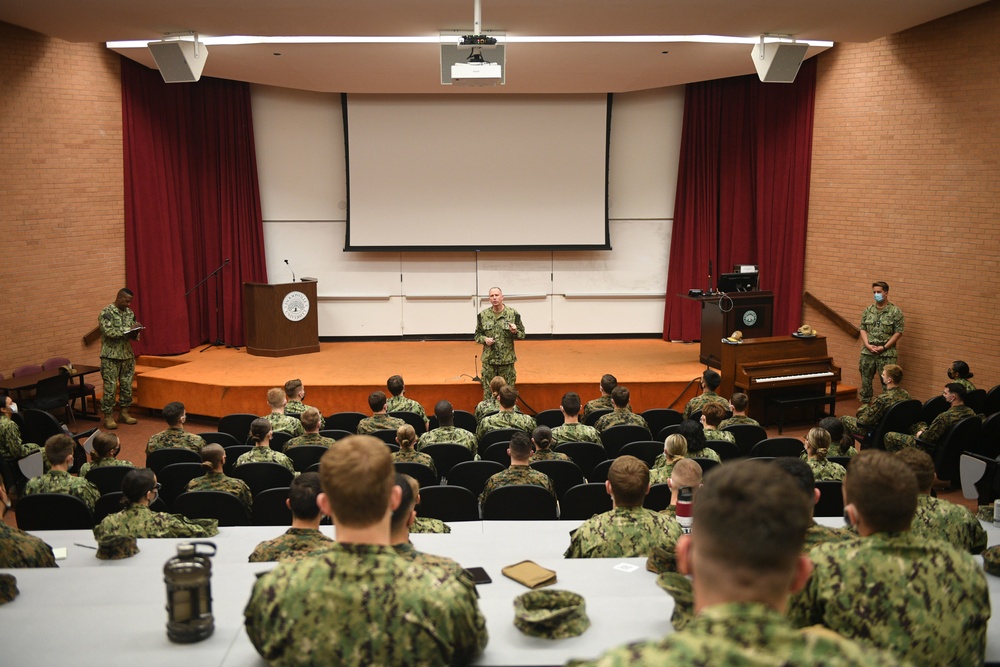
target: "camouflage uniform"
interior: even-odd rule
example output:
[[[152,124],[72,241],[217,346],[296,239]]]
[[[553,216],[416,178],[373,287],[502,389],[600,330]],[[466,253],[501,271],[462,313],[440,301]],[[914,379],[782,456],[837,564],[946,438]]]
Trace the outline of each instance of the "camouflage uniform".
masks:
[[[846,474],[846,470],[842,465],[823,459],[811,459],[807,458],[806,462],[813,472],[814,477],[816,481],[843,481]]]
[[[3,458],[10,459],[19,459],[41,450],[42,449],[39,445],[32,443],[23,443],[18,425],[5,415],[0,415],[0,454]]]
[[[656,461],[663,461],[662,465],[653,467],[650,471],[649,483],[650,485],[662,483],[667,483],[667,481],[670,477],[673,469],[676,462],[668,464],[665,461],[665,457],[661,455]]]
[[[329,549],[296,562],[282,563],[257,579],[251,598],[244,612],[246,632],[259,653],[272,665],[314,664],[343,665],[409,665],[468,664],[485,648],[488,637],[471,580],[461,577],[440,578],[433,570],[400,557],[391,546],[334,543]]]
[[[967,392],[975,391],[976,388],[972,382],[966,378],[957,378],[950,381],[961,384],[966,388]]]
[[[398,396],[392,396],[387,399],[386,408],[386,413],[397,412],[410,412],[418,415],[425,422],[425,427],[430,422],[423,407],[416,401],[408,398],[401,394]]]
[[[853,541],[822,544],[809,552],[814,568],[805,588],[791,597],[787,613],[790,620],[801,627],[821,624],[846,637],[861,639],[877,647],[889,650],[916,665],[983,665],[990,604],[984,572],[969,554],[960,552],[942,541],[931,540],[905,533],[879,533]]]
[[[807,530],[805,538],[804,551],[807,552],[817,545],[829,542],[841,542],[858,539],[857,534],[845,528],[835,528],[822,525],[813,521],[811,526]]]
[[[40,539],[0,521],[0,568],[38,568],[57,567],[51,547]]]
[[[795,665],[823,665],[827,667],[860,667],[901,665],[900,661],[890,654],[860,645],[829,632],[794,629],[780,612],[760,603],[724,603],[705,608],[681,631],[673,633],[658,641],[637,642],[613,649],[592,662],[570,661],[571,666],[593,665],[597,667],[653,666],[668,665],[684,667],[753,665],[757,667]]]
[[[416,450],[421,450],[428,445],[434,444],[453,443],[459,444],[464,446],[474,453],[477,451],[477,446],[478,442],[476,436],[472,433],[462,428],[451,426],[442,426],[421,435],[416,446]]]
[[[841,419],[845,429],[849,434],[861,436],[874,429],[881,421],[890,408],[897,403],[912,399],[907,391],[899,386],[882,392],[870,403],[861,405],[855,416],[844,415]]]
[[[500,313],[495,313],[490,306],[479,313],[474,337],[475,341],[483,346],[480,375],[484,390],[484,398],[491,396],[489,384],[494,376],[502,376],[510,387],[516,387],[516,377],[514,340],[525,338],[525,329],[518,311],[505,305]],[[509,331],[508,323],[515,324],[518,333],[514,334]],[[487,337],[495,339],[493,345],[487,346],[484,341]]]
[[[721,421],[718,427],[720,430],[729,426],[746,424],[751,425],[760,426],[758,421],[745,415],[734,415],[734,416]]]
[[[580,418],[583,423],[594,411],[605,410],[613,410],[615,406],[610,395],[606,394],[596,399],[589,401],[584,405],[583,412]]]
[[[530,435],[537,426],[536,420],[530,416],[516,412],[502,411],[487,417],[478,425],[476,434],[477,440],[481,440],[485,434],[495,430],[510,429],[514,428],[523,430]]]
[[[572,459],[565,454],[553,451],[550,449],[541,449],[535,451],[529,458],[529,462],[548,460],[552,460],[571,461]]]
[[[128,507],[117,513],[108,515],[93,530],[95,538],[98,542],[111,537],[126,536],[138,538],[175,538],[210,537],[218,534],[218,521],[214,519],[189,519],[181,515],[152,511],[147,506],[135,504]]]
[[[580,423],[567,423],[552,429],[552,447],[569,442],[589,442],[604,446],[599,433],[596,428]]]
[[[441,571],[439,575],[442,579],[449,577],[460,577],[467,580],[467,584],[475,585],[468,574],[457,562],[449,558],[430,554],[417,550],[411,542],[392,545],[396,553],[406,560],[430,568],[437,568]],[[485,633],[485,625],[482,629]]]
[[[283,411],[286,416],[300,415],[312,406],[307,405],[297,399],[293,400],[288,400]],[[317,409],[320,413],[320,428],[321,430],[325,428],[325,419],[322,415],[322,412]]]
[[[545,474],[526,465],[511,465],[508,469],[495,474],[488,479],[479,498],[480,504],[484,503],[488,495],[498,488],[505,486],[527,484],[540,486],[546,489],[556,498],[556,492],[551,479]]]
[[[402,450],[392,453],[393,462],[415,462],[426,466],[432,470],[437,477],[438,473],[434,461],[429,455],[418,452],[412,449]]]
[[[570,558],[620,558],[649,556],[654,547],[670,543],[675,544],[682,533],[681,525],[664,515],[639,506],[635,507],[619,507],[592,517],[571,533],[571,542],[563,557]]]
[[[137,325],[134,312],[128,307],[121,311],[112,303],[102,310],[98,317],[102,340],[100,359],[101,373],[103,381],[103,394],[101,400],[101,409],[106,416],[111,414],[115,404],[116,395],[120,390],[119,404],[122,409],[129,407],[132,402],[132,385],[135,367],[135,358],[127,332]]]
[[[277,452],[266,446],[255,446],[250,450],[239,456],[233,467],[236,467],[247,463],[258,462],[268,462],[277,463],[285,467],[294,472],[294,465],[291,459],[283,453]]]
[[[689,450],[687,456],[690,458],[701,458],[713,460],[722,463],[721,458],[715,450],[706,445],[705,447],[698,451]]]
[[[706,388],[703,393],[689,400],[685,407],[683,414],[684,419],[690,419],[693,413],[703,409],[705,405],[711,402],[717,403],[722,406],[727,412],[729,409],[729,400],[720,396],[715,392]]]
[[[380,413],[361,420],[357,426],[356,433],[360,435],[370,434],[380,430],[396,430],[401,426],[405,425],[405,421],[399,418],[393,417],[387,414]]]
[[[986,548],[988,541],[987,534],[977,518],[965,507],[920,493],[916,512],[911,527],[911,533],[929,539],[938,539],[946,541],[957,549],[975,554],[982,552]]]
[[[249,562],[263,562],[293,560],[298,560],[313,553],[333,546],[334,541],[317,530],[293,527],[288,529],[284,534],[273,539],[261,542],[254,550],[249,557]]]
[[[410,533],[439,534],[446,534],[451,532],[451,528],[441,520],[427,517],[423,517],[417,516],[414,523],[410,528]]]
[[[274,432],[285,432],[290,434],[294,437],[303,436],[305,432],[300,420],[294,417],[289,417],[280,413],[272,412],[261,417],[269,421]]]
[[[91,470],[96,468],[111,467],[125,467],[134,468],[135,466],[129,461],[110,457],[106,457],[90,462],[84,463],[79,470],[79,477],[86,478],[87,473]]]
[[[705,428],[704,433],[706,440],[710,442],[714,440],[717,441],[726,441],[735,444],[736,440],[735,435],[731,432],[713,428]]]
[[[148,454],[155,450],[167,448],[184,448],[199,453],[206,443],[202,437],[196,434],[186,432],[181,426],[169,427],[165,430],[151,436],[146,447],[146,453]]]
[[[624,424],[641,426],[649,431],[648,424],[642,416],[632,412],[626,408],[620,409],[616,408],[613,412],[600,417],[595,424],[595,429],[600,433],[602,433],[611,427]]]
[[[40,493],[56,493],[72,495],[84,501],[92,513],[101,494],[97,487],[84,478],[71,476],[68,472],[60,470],[49,470],[48,472],[27,482],[24,493],[28,495]]]
[[[976,414],[972,409],[964,405],[953,406],[936,417],[920,436],[920,440],[936,446],[948,429],[963,419]],[[917,439],[914,435],[892,432],[885,435],[884,439],[885,449],[891,452],[899,451],[904,447],[917,447]]]
[[[489,414],[500,411],[499,400],[491,395],[483,399],[475,408],[474,414],[477,424],[481,422],[483,418]],[[515,411],[519,411],[516,405],[515,406]]]
[[[318,433],[306,433],[302,435],[291,439],[285,444],[284,451],[287,451],[292,448],[305,445],[318,446],[322,446],[328,448],[336,441],[334,439],[323,436]]]
[[[210,470],[203,476],[195,478],[189,481],[186,487],[186,491],[219,491],[231,494],[239,498],[245,506],[249,513],[252,509],[253,496],[250,488],[243,480],[230,477],[221,472],[215,472]]]
[[[896,333],[902,334],[904,330],[904,317],[902,311],[894,304],[887,301],[881,309],[874,303],[866,308],[862,315],[860,329],[867,332],[869,344],[874,346],[883,345]],[[873,394],[872,387],[873,379],[880,374],[886,365],[898,363],[898,349],[894,346],[877,355],[869,351],[867,347],[862,346],[859,367],[861,375],[861,386],[859,392],[859,398],[862,403],[870,402]]]

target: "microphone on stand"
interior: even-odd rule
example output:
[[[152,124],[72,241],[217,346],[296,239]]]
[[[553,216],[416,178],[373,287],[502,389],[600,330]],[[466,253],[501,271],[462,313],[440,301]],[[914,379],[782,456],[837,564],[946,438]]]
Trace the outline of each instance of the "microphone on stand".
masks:
[[[712,276],[712,262],[713,261],[709,260],[708,265],[708,287],[706,293],[710,295],[714,293],[713,289]]]
[[[474,374],[473,381],[477,382],[481,382],[481,378],[479,377],[477,372],[474,370]],[[474,359],[474,369],[479,369],[478,368],[478,355],[475,355]]]
[[[296,277],[294,271],[290,265],[289,260],[285,258],[284,262],[288,267],[292,275],[292,282],[296,282]]]

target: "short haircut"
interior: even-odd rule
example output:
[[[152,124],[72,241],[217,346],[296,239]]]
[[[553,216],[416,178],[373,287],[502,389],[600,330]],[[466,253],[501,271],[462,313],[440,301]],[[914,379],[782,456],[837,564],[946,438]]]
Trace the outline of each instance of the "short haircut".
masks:
[[[294,517],[307,520],[314,519],[320,511],[316,501],[317,496],[321,490],[321,482],[319,472],[305,472],[295,477],[290,484],[288,499],[291,511]]]
[[[439,400],[435,406],[434,411],[440,426],[450,426],[454,424],[454,411],[453,406],[448,400]]]
[[[165,405],[162,411],[162,416],[169,426],[177,426],[185,412],[185,407],[183,403],[174,401]]]
[[[845,503],[854,505],[865,522],[876,532],[897,532],[909,530],[917,505],[918,486],[916,476],[905,463],[888,452],[877,450],[866,450],[851,458],[843,484]]]
[[[401,491],[401,500],[399,506],[392,513],[390,522],[392,531],[394,532],[400,529],[407,521],[416,505],[416,494],[411,483],[412,478],[407,475],[396,472],[394,479],[394,486],[400,487]]]
[[[890,288],[887,282],[883,281],[874,281],[871,286],[872,288],[877,287],[881,287],[884,292],[888,293]]]
[[[118,296],[125,295],[130,296],[134,296],[134,295],[133,291],[126,287],[124,287],[119,290],[117,294]]]
[[[113,451],[120,446],[120,442],[119,438],[116,434],[109,432],[98,432],[93,441],[93,450],[91,454],[92,460],[96,460],[111,457]]]
[[[953,362],[951,367],[953,372],[960,378],[967,379],[974,377],[974,375],[971,371],[968,363],[960,360],[957,360]]]
[[[831,443],[831,435],[826,429],[818,427],[811,428],[806,436],[806,442],[809,449],[814,455],[821,459],[825,459],[828,453]]]
[[[67,458],[74,453],[75,444],[72,438],[64,434],[57,434],[48,438],[44,444],[45,456],[51,465],[59,465],[65,462]]]
[[[728,571],[743,569],[758,573],[782,573],[790,571],[801,554],[807,530],[812,522],[812,509],[792,477],[768,463],[749,460],[719,466],[710,473],[693,506],[693,538],[697,553],[718,565],[727,565],[733,562],[733,554],[739,554],[738,564]],[[738,571],[733,574],[741,579],[753,579]]]
[[[747,409],[749,401],[748,396],[744,393],[734,393],[731,398],[730,401],[735,411],[743,412]]]
[[[704,434],[704,430],[700,422],[688,419],[681,422],[676,432],[683,436],[687,443],[689,454],[696,456],[705,448],[707,442]]]
[[[202,465],[214,470],[222,462],[225,455],[225,449],[219,444],[211,443],[204,446],[200,451]]]
[[[949,392],[956,395],[964,402],[967,397],[968,392],[967,388],[963,384],[955,382],[951,382],[945,385]]]
[[[511,435],[511,439],[508,446],[510,450],[511,458],[522,459],[528,458],[532,452],[532,445],[529,437],[524,431],[519,431]]]
[[[299,417],[299,418],[305,431],[312,432],[318,429],[322,421],[321,415],[318,409],[314,407],[308,407]]]
[[[492,394],[497,394],[502,387],[506,386],[506,380],[501,376],[494,376],[490,381],[489,386]]]
[[[385,516],[388,508],[395,476],[391,454],[384,442],[372,436],[353,435],[336,441],[320,459],[320,474],[323,489],[327,496],[337,524],[360,528],[375,525]]]
[[[831,443],[839,443],[844,451],[855,444],[851,435],[846,432],[842,421],[836,417],[825,417],[818,423],[818,427],[826,430],[829,434],[831,439]]]
[[[286,396],[283,388],[275,387],[268,390],[267,395],[267,402],[272,409],[276,409],[282,407],[286,401]]]
[[[905,447],[894,455],[909,467],[916,477],[918,492],[926,492],[930,490],[933,485],[936,475],[934,461],[928,453],[916,447]]]
[[[543,425],[535,428],[531,435],[531,438],[537,449],[541,450],[550,448],[552,440],[552,431],[550,427]]]
[[[602,391],[606,394],[610,394],[617,385],[617,378],[610,374],[606,374],[601,377],[600,384]]]
[[[668,462],[686,456],[688,452],[687,440],[681,435],[677,433],[673,433],[665,438],[664,449],[664,455],[668,458]]]
[[[900,384],[903,379],[903,370],[899,365],[893,364],[889,364],[884,366],[883,370],[888,377],[896,384]]]
[[[404,424],[396,429],[396,438],[401,449],[407,449],[413,447],[417,440],[417,436],[414,427],[409,424]]]
[[[368,403],[371,410],[377,413],[384,409],[387,401],[387,398],[384,392],[380,391],[373,391],[368,398]]]
[[[405,388],[403,378],[398,374],[390,377],[387,381],[387,388],[393,397],[401,394]]]
[[[628,455],[616,457],[608,470],[608,477],[615,502],[618,506],[631,507],[641,506],[648,490],[649,484],[649,468],[644,462],[635,457]]]
[[[677,461],[671,472],[671,478],[674,482],[674,486],[678,488],[688,487],[695,488],[699,487],[702,483],[703,473],[701,466],[694,460],[688,458],[684,458]]]
[[[716,370],[706,369],[703,373],[702,377],[705,384],[708,389],[713,391],[719,387],[721,383],[721,376]]]
[[[708,402],[702,409],[702,416],[705,418],[706,424],[715,427],[719,425],[725,416],[726,410],[720,403],[714,402]]]
[[[783,470],[790,475],[794,479],[801,490],[809,496],[810,502],[814,495],[815,483],[815,476],[812,469],[805,460],[795,457],[783,456],[772,459],[771,464]]]
[[[135,504],[144,498],[148,492],[154,489],[156,484],[155,474],[150,468],[138,468],[129,471],[124,477],[122,481],[121,490],[123,494],[122,503],[128,505]]]
[[[580,411],[582,402],[579,394],[572,392],[568,392],[562,396],[561,406],[565,414],[572,417],[578,415]]]
[[[498,399],[501,406],[509,409],[515,407],[518,396],[517,390],[505,384],[498,392]]]
[[[263,441],[272,430],[272,426],[269,420],[262,418],[258,418],[251,422],[249,433],[249,437],[256,443]]]
[[[300,379],[294,379],[287,381],[284,385],[284,390],[286,397],[291,398],[295,397],[298,391],[302,388],[303,384]]]
[[[616,407],[624,408],[629,405],[630,393],[627,387],[620,385],[614,388],[611,393],[612,401]]]

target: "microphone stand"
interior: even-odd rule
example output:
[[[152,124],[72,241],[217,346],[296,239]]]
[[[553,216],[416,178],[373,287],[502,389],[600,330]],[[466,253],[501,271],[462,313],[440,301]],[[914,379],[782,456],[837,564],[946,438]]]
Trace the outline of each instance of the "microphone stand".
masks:
[[[222,337],[223,327],[223,322],[222,311],[220,306],[222,301],[222,287],[220,274],[223,268],[229,264],[230,260],[227,258],[222,264],[213,271],[207,275],[187,292],[184,297],[188,296],[213,277],[217,277],[216,284],[216,302],[215,306],[217,330],[217,339],[214,341],[210,341],[198,352],[203,352],[212,347],[224,347],[239,350],[239,346],[233,346],[225,343]]]

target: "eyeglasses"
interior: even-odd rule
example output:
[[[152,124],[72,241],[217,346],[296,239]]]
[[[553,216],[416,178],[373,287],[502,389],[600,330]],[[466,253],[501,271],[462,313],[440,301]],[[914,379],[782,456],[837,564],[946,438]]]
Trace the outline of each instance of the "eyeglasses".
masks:
[[[157,492],[161,489],[162,485],[161,483],[157,482],[152,490],[153,490]]]

